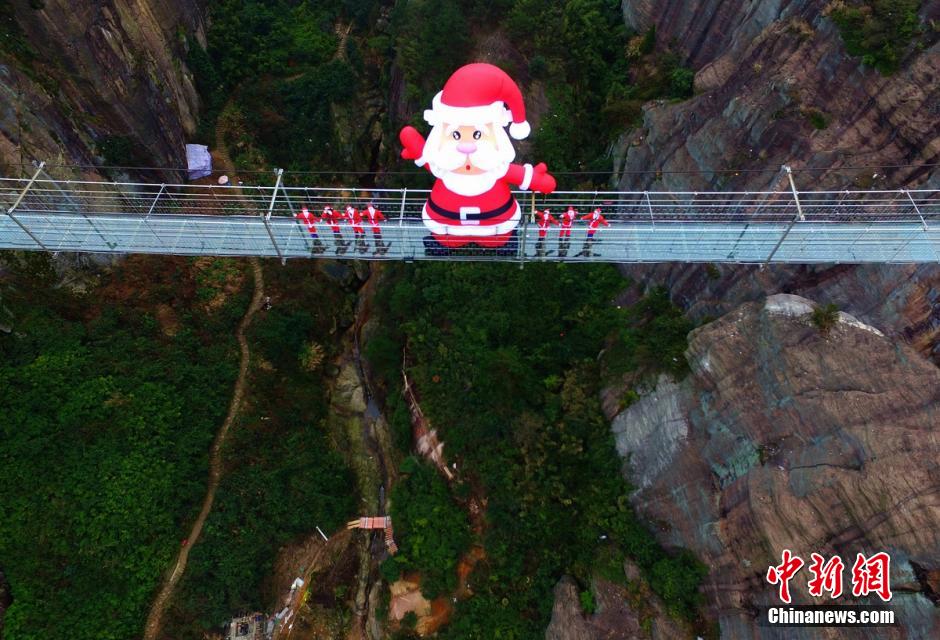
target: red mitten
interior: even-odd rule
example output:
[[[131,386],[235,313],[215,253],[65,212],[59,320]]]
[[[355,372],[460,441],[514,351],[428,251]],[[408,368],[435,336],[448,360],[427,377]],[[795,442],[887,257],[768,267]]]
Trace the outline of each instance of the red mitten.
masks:
[[[557,186],[555,178],[547,172],[547,167],[545,163],[538,163],[533,169],[533,176],[529,188],[530,190],[548,194],[553,192]]]
[[[400,155],[403,159],[415,160],[421,157],[425,143],[424,137],[412,126],[406,126],[400,131],[399,138],[404,148]]]

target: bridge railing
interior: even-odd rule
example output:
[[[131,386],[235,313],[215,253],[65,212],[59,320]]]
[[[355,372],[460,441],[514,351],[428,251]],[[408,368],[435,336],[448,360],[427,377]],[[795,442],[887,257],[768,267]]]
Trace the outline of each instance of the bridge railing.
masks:
[[[257,215],[270,210],[271,216],[292,216],[304,205],[317,212],[327,205],[340,209],[349,204],[361,208],[371,201],[391,219],[399,216],[417,218],[429,191],[405,189],[355,189],[312,187],[238,185],[160,184],[127,182],[61,181],[36,179],[17,209],[52,213],[82,211],[89,213],[144,215]],[[572,205],[583,214],[599,206],[608,220],[655,221],[693,220],[698,221],[774,221],[791,220],[798,214],[793,192],[782,190],[765,192],[678,192],[558,191],[549,195],[535,194],[535,206],[539,209],[548,208],[557,214]],[[871,221],[936,220],[940,215],[940,191],[928,189],[905,190],[799,191],[798,196],[805,219],[824,221]],[[0,178],[0,201],[9,207],[30,182],[20,178]],[[529,210],[532,200],[531,193],[517,192],[516,196],[525,211]]]
[[[612,226],[598,232],[598,243],[588,255],[576,256],[577,244],[586,241],[583,222],[576,225],[568,260],[767,262],[937,262],[940,251],[940,190],[885,190],[725,192],[673,192],[561,191],[548,195],[516,193],[524,214],[519,230],[520,245],[514,254],[496,255],[485,250],[440,254],[426,251],[421,213],[429,190],[393,189],[354,189],[287,186],[179,184],[0,178],[0,201],[8,215],[0,215],[0,247],[62,251],[144,252],[182,254],[308,256],[312,247],[306,230],[293,218],[303,205],[318,213],[326,204],[340,210],[348,204],[361,208],[371,201],[388,217],[382,231],[394,249],[371,258],[386,259],[545,259],[537,250],[560,252],[554,230],[548,244],[538,245],[538,231],[527,217],[532,207],[550,209],[556,216],[571,205],[583,215],[598,206]],[[329,256],[360,257],[355,250],[339,254],[338,247],[328,246]]]

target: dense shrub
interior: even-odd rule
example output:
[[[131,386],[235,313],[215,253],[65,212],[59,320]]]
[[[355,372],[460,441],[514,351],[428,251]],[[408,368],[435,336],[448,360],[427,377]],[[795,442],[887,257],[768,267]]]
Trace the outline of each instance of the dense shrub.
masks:
[[[457,585],[456,567],[462,553],[466,551],[470,538],[467,515],[453,500],[444,482],[434,468],[413,458],[407,458],[402,466],[403,477],[394,488],[392,495],[392,515],[396,536],[400,543],[400,552],[391,559],[398,571],[421,571],[421,590],[427,598],[432,598],[453,592]]]
[[[630,488],[621,475],[621,463],[598,401],[601,371],[595,358],[608,337],[616,336],[618,326],[637,324],[630,353],[636,365],[676,367],[671,354],[684,351],[685,333],[679,339],[681,315],[658,293],[633,313],[618,312],[611,299],[625,284],[612,267],[581,268],[564,265],[531,265],[522,271],[508,266],[428,264],[406,270],[383,297],[383,323],[400,326],[410,357],[410,373],[421,395],[423,409],[444,440],[449,459],[457,462],[465,481],[453,493],[477,489],[488,501],[483,545],[487,554],[469,580],[474,596],[458,604],[454,620],[440,632],[444,638],[490,637],[541,638],[551,613],[553,585],[567,572],[588,581],[600,553],[611,545],[636,561],[653,588],[677,614],[694,618],[703,568],[690,555],[665,553],[629,506]],[[406,494],[396,497],[396,509],[407,510],[414,498]],[[668,344],[665,355],[656,350]]]
[[[849,55],[861,57],[863,64],[873,67],[883,74],[890,75],[896,71],[919,29],[918,13],[922,0],[864,0],[860,2],[840,2],[830,15],[839,29]]]
[[[195,306],[174,283],[188,280],[185,268],[147,275],[149,289],[116,306],[91,294],[80,298],[26,277],[3,300],[13,313],[13,333],[0,333],[0,548],[0,563],[11,585],[14,601],[6,616],[5,637],[19,639],[59,637],[68,628],[68,638],[138,638],[152,596],[203,496],[209,445],[227,407],[238,359],[232,332],[247,299],[240,294],[229,299],[234,315],[224,308],[211,315],[187,310]],[[177,311],[177,325],[167,332],[154,320],[152,296],[162,290]],[[130,277],[120,270],[115,279]]]
[[[818,329],[821,334],[827,335],[837,323],[839,318],[839,312],[838,308],[835,304],[829,303],[830,304],[816,306],[813,310],[811,316],[811,321]]]

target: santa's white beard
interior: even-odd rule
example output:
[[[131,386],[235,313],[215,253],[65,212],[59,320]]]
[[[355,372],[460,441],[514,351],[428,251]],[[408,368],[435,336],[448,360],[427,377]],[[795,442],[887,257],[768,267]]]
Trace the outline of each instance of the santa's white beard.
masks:
[[[439,167],[431,166],[432,173],[438,178],[442,180],[447,189],[462,196],[473,196],[485,193],[491,189],[499,179],[507,173],[509,163],[505,163],[501,169],[491,170],[481,174],[464,174],[453,171],[443,170]]]

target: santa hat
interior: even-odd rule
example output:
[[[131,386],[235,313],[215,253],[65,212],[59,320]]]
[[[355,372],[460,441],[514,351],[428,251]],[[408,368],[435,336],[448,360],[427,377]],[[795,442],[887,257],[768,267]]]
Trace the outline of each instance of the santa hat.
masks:
[[[484,124],[492,123],[502,126],[509,125],[509,134],[516,139],[525,139],[532,129],[525,118],[525,109],[521,92],[516,84],[502,69],[488,63],[471,63],[456,70],[445,84],[443,90],[434,97],[432,109],[424,111],[424,118],[432,127],[445,122],[452,124]]]

